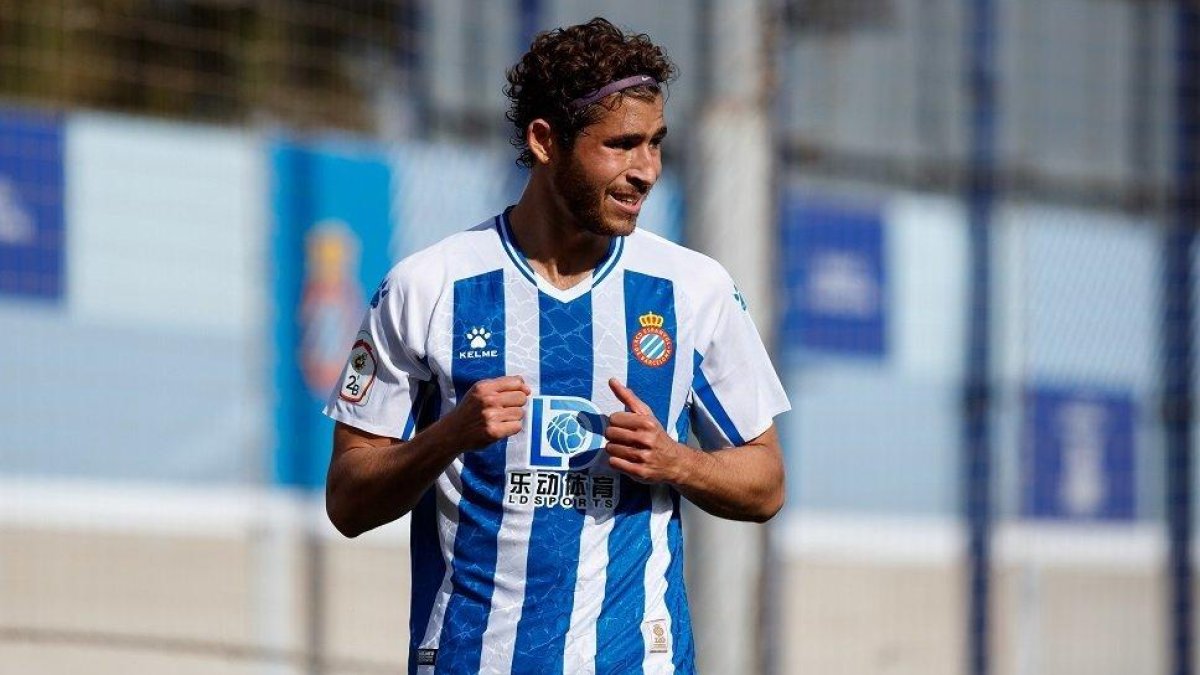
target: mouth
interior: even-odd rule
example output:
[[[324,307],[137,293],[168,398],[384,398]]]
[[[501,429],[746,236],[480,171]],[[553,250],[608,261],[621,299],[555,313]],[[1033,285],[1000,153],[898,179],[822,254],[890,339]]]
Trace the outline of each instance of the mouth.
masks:
[[[607,194],[607,199],[613,203],[619,211],[631,216],[635,216],[639,213],[645,197],[645,193],[613,193],[611,192]]]

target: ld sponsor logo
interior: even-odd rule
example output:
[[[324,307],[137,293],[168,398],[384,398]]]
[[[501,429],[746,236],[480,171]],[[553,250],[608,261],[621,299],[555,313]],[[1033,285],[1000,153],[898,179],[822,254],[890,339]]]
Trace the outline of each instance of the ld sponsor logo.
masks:
[[[557,470],[579,470],[592,466],[605,443],[603,433],[607,426],[607,419],[591,401],[579,397],[561,396],[535,396],[532,400],[529,415],[528,455],[530,467]]]
[[[620,479],[614,475],[577,471],[538,470],[534,471],[513,471],[508,473],[505,498],[507,504],[520,507],[533,507],[613,510],[620,498]]]

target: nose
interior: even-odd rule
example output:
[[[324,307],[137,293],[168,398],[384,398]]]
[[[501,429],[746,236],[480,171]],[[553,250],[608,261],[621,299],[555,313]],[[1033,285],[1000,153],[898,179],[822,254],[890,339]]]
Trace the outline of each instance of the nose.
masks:
[[[629,182],[642,192],[648,191],[656,181],[661,171],[661,158],[657,151],[648,144],[642,144],[633,151],[631,162],[627,175]]]

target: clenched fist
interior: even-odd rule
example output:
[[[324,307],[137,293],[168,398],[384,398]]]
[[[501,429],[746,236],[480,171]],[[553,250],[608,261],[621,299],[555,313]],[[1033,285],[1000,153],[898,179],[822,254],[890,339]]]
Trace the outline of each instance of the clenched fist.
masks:
[[[448,417],[453,417],[456,446],[463,451],[480,450],[495,442],[516,434],[521,430],[525,407],[531,391],[519,375],[477,381],[462,398],[453,412]]]

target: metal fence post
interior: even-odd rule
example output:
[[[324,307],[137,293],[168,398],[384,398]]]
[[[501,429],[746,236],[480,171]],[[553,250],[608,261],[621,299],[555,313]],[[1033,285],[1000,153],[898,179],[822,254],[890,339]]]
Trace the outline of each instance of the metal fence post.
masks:
[[[1200,9],[1192,2],[1181,0],[1176,23],[1177,33],[1175,183],[1172,218],[1164,240],[1163,337],[1163,390],[1162,411],[1166,440],[1166,486],[1169,551],[1171,646],[1172,674],[1189,675],[1193,672],[1193,611],[1190,551],[1192,540],[1192,496],[1193,326],[1193,279],[1191,258],[1200,206],[1197,181],[1200,174],[1200,67],[1198,62],[1200,43]]]
[[[994,80],[994,32],[993,7],[990,0],[971,0],[965,38],[969,64],[968,81],[970,105],[969,134],[970,165],[966,196],[968,216],[970,255],[968,324],[963,407],[963,503],[967,529],[968,625],[967,637],[968,672],[972,675],[986,675],[989,671],[989,631],[988,610],[990,591],[991,484],[992,471],[989,415],[991,410],[990,336],[991,314],[991,220],[995,189],[995,134],[996,108]]]

